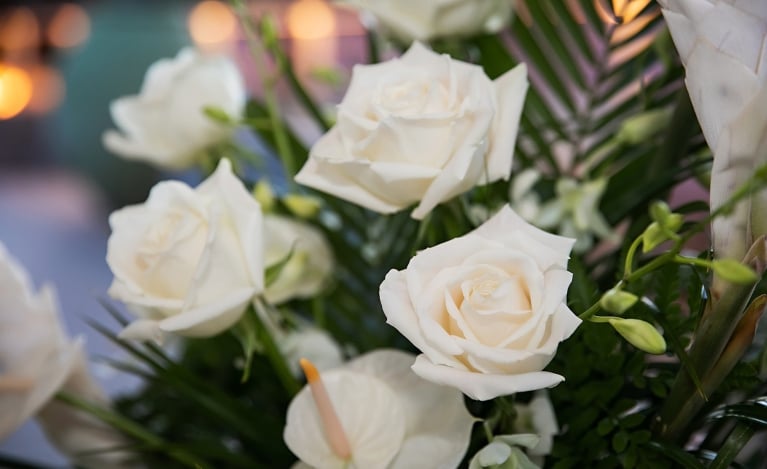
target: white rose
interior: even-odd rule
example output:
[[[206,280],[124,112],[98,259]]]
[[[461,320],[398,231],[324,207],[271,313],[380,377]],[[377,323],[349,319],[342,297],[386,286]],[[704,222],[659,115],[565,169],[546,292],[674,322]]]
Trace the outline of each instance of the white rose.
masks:
[[[216,172],[195,189],[176,181],[161,182],[154,187],[145,203],[124,208],[113,213],[109,219],[112,232],[108,242],[107,261],[115,277],[108,293],[113,297],[122,301],[143,318],[131,324],[121,333],[124,337],[144,340],[155,339],[165,331],[185,336],[202,337],[214,335],[228,328],[238,321],[253,298],[264,290],[263,272],[262,217],[260,207],[233,172],[229,160],[221,160]]]
[[[265,289],[264,296],[270,303],[277,304],[295,298],[306,298],[314,296],[327,284],[333,265],[333,257],[329,246],[322,233],[311,225],[278,215],[268,214],[264,216],[264,241],[265,249],[264,260],[267,267],[275,265],[284,259],[292,251],[292,255],[281,269],[277,278]]]
[[[11,258],[0,242],[0,441],[32,417],[37,417],[51,442],[80,466],[91,469],[106,467],[129,467],[129,454],[114,450],[128,443],[119,433],[94,417],[54,398],[57,392],[63,391],[101,405],[109,404],[101,389],[88,374],[81,340],[70,340],[63,331],[54,291],[49,285],[34,293],[28,275],[16,261]],[[99,452],[105,448],[113,451]]]
[[[0,242],[0,441],[7,436],[39,411],[63,385],[73,368],[82,345],[79,341],[68,341],[59,323],[55,294],[51,287],[45,285],[37,294],[33,290],[28,275],[16,261],[11,257]]]
[[[118,449],[128,446],[130,442],[114,429],[93,415],[69,404],[53,399],[38,413],[38,420],[48,439],[77,466],[89,469],[111,468],[116,469],[145,467],[137,461],[137,455]],[[88,371],[85,354],[81,352],[77,356],[70,374],[60,390],[68,394],[102,407],[109,407],[111,403],[100,386],[95,381]]]
[[[419,202],[411,216],[421,220],[437,205],[480,184],[510,177],[513,152],[522,107],[528,85],[525,65],[520,65],[492,82],[480,67],[437,54],[416,43],[400,58],[379,64],[355,66],[350,86],[340,106],[336,125],[313,146],[308,160],[296,177],[296,182],[328,193],[381,213],[392,213]]]
[[[705,138],[715,157],[711,177],[711,207],[716,209],[731,196],[734,190],[752,176],[757,167],[767,162],[767,52],[767,2],[760,0],[660,0],[668,27],[686,68],[686,85]],[[763,191],[754,195],[749,202],[742,202],[731,216],[718,217],[713,223],[712,232],[716,257],[740,260],[756,238],[767,233],[767,194]]]
[[[415,373],[428,380],[456,387],[474,399],[487,400],[502,395],[554,386],[563,380],[562,376],[542,370],[554,357],[559,343],[571,335],[581,322],[566,305],[566,294],[573,275],[565,269],[574,240],[541,231],[526,222],[507,206],[473,232],[417,253],[404,271],[390,270],[380,288],[381,302],[389,324],[395,327],[421,351],[413,367]]]
[[[232,129],[213,120],[204,114],[204,108],[210,106],[215,107],[236,118],[242,114],[247,98],[243,80],[235,64],[225,56],[205,56],[192,49],[184,49],[173,59],[161,59],[148,69],[139,95],[126,96],[113,101],[110,108],[112,118],[120,131],[109,130],[104,133],[103,142],[110,151],[129,159],[143,160],[165,168],[185,168],[193,165],[206,147],[231,137]]]
[[[400,0],[344,0],[339,3],[369,12],[389,31],[395,36],[406,42],[414,40],[428,40],[441,37],[458,36],[466,36],[482,33],[496,33],[507,25],[511,18],[512,0],[430,0],[426,1]]]
[[[297,394],[288,408],[283,438],[288,447],[303,463],[293,468],[341,469],[406,469],[423,468],[450,469],[458,467],[469,445],[472,427],[475,421],[465,408],[462,395],[454,389],[433,384],[418,377],[410,369],[414,359],[412,355],[396,350],[377,350],[359,357],[336,369],[323,372],[321,378],[350,450],[348,458],[341,458],[332,448],[322,412],[308,384]]]

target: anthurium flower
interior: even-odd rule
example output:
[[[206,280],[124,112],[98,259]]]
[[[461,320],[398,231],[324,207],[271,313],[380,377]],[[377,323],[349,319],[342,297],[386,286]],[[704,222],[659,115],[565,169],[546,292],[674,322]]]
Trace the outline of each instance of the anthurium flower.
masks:
[[[700,0],[659,0],[673,40],[686,68],[686,85],[705,138],[714,155],[711,177],[710,198],[713,211],[730,197],[735,189],[753,175],[754,169],[767,162],[767,37],[767,1]],[[732,215],[714,220],[712,232],[716,257],[741,260],[755,239],[767,233],[767,193],[761,192],[753,196],[750,203],[741,203]]]
[[[468,446],[474,418],[465,409],[462,395],[453,389],[433,384],[418,377],[410,369],[415,357],[404,352],[393,350],[378,350],[361,356],[341,367],[319,374],[310,367],[307,371],[308,383],[289,405],[284,436],[286,444],[303,462],[298,467],[362,469],[455,468],[460,463]]]

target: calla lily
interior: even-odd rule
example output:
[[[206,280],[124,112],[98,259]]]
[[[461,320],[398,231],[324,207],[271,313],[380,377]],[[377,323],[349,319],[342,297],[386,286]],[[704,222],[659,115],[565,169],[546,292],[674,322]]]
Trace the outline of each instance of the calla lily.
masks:
[[[736,188],[752,176],[754,169],[767,162],[767,37],[767,2],[759,1],[691,0],[659,0],[673,40],[686,68],[686,83],[692,103],[709,147],[713,150],[714,160],[711,177],[711,208],[715,209],[728,199]],[[741,203],[730,216],[716,218],[712,230],[715,254],[719,258],[742,259],[754,240],[767,232],[767,193],[762,192],[753,196],[750,202]]]

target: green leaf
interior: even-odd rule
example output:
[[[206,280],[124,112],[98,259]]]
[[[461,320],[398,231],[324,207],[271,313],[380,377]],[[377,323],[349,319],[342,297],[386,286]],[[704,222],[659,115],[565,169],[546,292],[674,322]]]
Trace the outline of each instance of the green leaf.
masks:
[[[716,457],[709,466],[709,469],[727,469],[737,456],[745,445],[749,442],[755,432],[755,426],[741,421],[732,431],[728,436],[724,443],[719,450]]]
[[[621,453],[627,448],[629,441],[629,435],[624,431],[619,431],[613,436],[612,441],[612,447],[617,453]]]
[[[273,284],[279,277],[279,276],[285,267],[294,255],[295,251],[295,242],[291,247],[288,253],[276,263],[269,266],[265,269],[265,284],[267,288]]]

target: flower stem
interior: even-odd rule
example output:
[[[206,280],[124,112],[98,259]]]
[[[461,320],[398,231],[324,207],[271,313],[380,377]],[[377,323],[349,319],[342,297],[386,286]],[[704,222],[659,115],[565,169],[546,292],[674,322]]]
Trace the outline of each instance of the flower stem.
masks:
[[[279,75],[279,71],[272,73],[267,73],[268,69],[263,45],[256,32],[256,28],[247,10],[245,2],[241,0],[230,0],[245,33],[247,44],[256,67],[262,74],[263,80],[264,97],[277,149],[288,174],[288,184],[295,185],[293,177],[298,171],[297,165],[281,114],[275,88]]]

